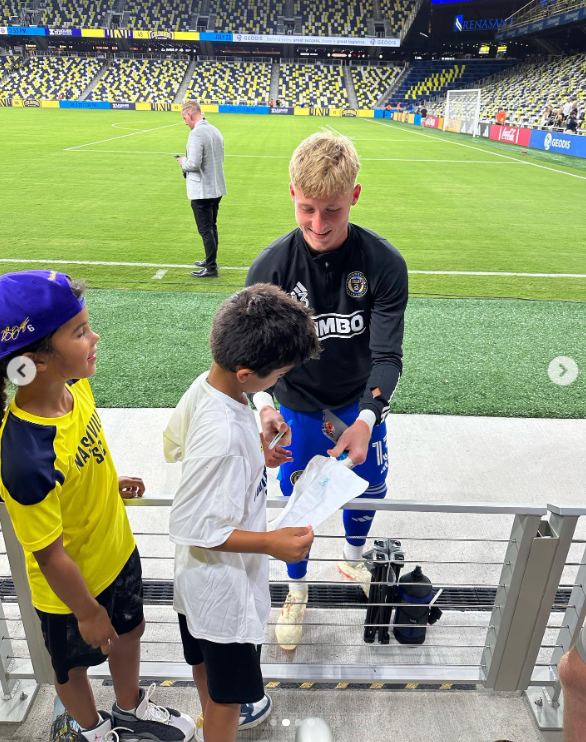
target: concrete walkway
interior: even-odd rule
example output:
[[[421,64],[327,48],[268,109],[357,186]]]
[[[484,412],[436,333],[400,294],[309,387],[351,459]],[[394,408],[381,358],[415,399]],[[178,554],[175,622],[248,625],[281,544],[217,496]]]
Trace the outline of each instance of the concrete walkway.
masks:
[[[586,487],[586,420],[510,419],[398,415],[388,418],[390,457],[389,498],[422,500],[583,504]],[[514,742],[561,742],[561,734],[539,732],[522,694],[492,693],[481,688],[475,691],[439,690],[323,690],[318,687],[308,690],[272,690],[275,706],[271,722],[241,735],[242,740],[292,741],[295,737],[295,721],[310,716],[323,716],[333,728],[336,742],[421,742],[492,742],[505,739]],[[498,516],[380,513],[370,533],[380,536],[447,538],[451,536],[485,538],[487,543],[405,542],[407,559],[471,560],[482,564],[449,566],[432,564],[427,568],[433,580],[488,585],[495,583],[501,568],[484,562],[499,562],[505,545],[495,540],[508,537],[511,518]],[[171,411],[158,409],[100,410],[107,436],[119,473],[144,477],[148,494],[173,494],[180,476],[180,466],[164,464],[162,453],[162,433]],[[152,534],[139,537],[145,577],[172,579],[172,546],[165,537],[169,508],[140,507],[128,509],[135,532]],[[372,661],[376,651],[365,646],[353,630],[357,612],[333,610],[312,612],[324,624],[306,632],[308,637],[325,637],[325,647],[319,646],[319,661],[327,661],[329,642],[338,662]],[[490,613],[462,613],[447,611],[434,636],[443,638],[444,649],[427,649],[419,661],[477,661],[482,645],[474,628],[457,634],[458,643],[481,644],[475,648],[450,648],[449,626],[465,617],[468,624],[479,623],[480,639]],[[1,741],[47,742],[55,691],[50,687],[43,687],[26,722],[18,728],[0,724]],[[164,687],[158,689],[154,700],[195,714],[199,712],[193,687]],[[319,556],[337,559],[343,531],[339,513],[322,524]],[[143,658],[181,659],[180,646],[145,645]],[[341,580],[334,562],[311,565],[311,579]],[[174,620],[170,606],[148,608],[147,620]],[[95,683],[99,707],[108,708],[113,699],[112,688]],[[312,647],[299,647],[294,662],[316,662]],[[262,661],[285,661],[278,647],[267,646]],[[150,640],[171,635],[164,626],[152,625],[147,636]],[[271,580],[285,580],[284,565],[271,563]],[[401,661],[399,653],[385,650],[378,661]],[[270,478],[270,494],[279,494],[274,474]],[[578,534],[586,537],[586,522],[579,525]],[[0,560],[2,574],[8,572]]]

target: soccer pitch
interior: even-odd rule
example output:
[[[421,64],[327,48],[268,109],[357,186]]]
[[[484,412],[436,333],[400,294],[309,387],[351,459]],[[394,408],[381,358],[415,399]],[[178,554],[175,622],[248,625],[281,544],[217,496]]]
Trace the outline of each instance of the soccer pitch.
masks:
[[[192,261],[204,257],[180,171],[172,155],[184,153],[188,130],[178,113],[0,108],[2,136],[2,236],[0,240],[0,271],[55,267],[87,281],[89,309],[103,340],[98,373],[93,383],[100,406],[173,406],[192,379],[208,365],[207,335],[212,314],[224,295],[243,286],[247,267],[264,247],[296,225],[288,188],[288,163],[293,149],[308,135],[327,126],[353,138],[361,159],[362,195],[350,219],[383,235],[402,251],[409,267],[411,299],[406,321],[404,377],[393,403],[393,412],[581,417],[586,414],[584,371],[570,387],[554,386],[546,375],[549,362],[558,355],[571,356],[585,369],[586,281],[586,164],[576,159],[478,139],[373,119],[238,115],[208,115],[225,136],[227,193],[219,212],[220,279],[192,279]]]
[[[243,285],[245,269],[264,246],[296,225],[288,192],[288,161],[295,146],[308,135],[328,125],[353,138],[362,160],[363,193],[350,219],[385,236],[402,251],[412,272],[411,277],[411,295],[483,296],[558,299],[586,299],[586,279],[535,276],[526,274],[586,274],[583,236],[586,232],[586,167],[577,159],[533,152],[523,156],[519,147],[371,119],[236,115],[209,115],[225,136],[227,192],[219,213],[220,266],[226,266],[217,282],[195,281],[184,268],[203,256],[181,173],[171,154],[184,152],[188,131],[179,114],[119,111],[18,110],[0,108],[3,160],[3,258],[162,264],[163,278],[153,279],[153,266],[85,265],[82,271],[90,286],[229,291]],[[513,275],[464,275],[460,272],[476,274],[499,272]]]

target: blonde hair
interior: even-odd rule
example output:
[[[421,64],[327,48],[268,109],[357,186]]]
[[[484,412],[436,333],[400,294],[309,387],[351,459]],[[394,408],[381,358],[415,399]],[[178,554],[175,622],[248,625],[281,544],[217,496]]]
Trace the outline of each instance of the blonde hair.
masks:
[[[311,198],[322,198],[346,192],[354,188],[360,167],[358,155],[352,142],[345,137],[326,130],[312,135],[304,140],[294,151],[289,167],[290,176],[293,187],[301,189],[305,196]]]
[[[186,111],[195,114],[201,114],[201,107],[198,101],[194,100],[186,100],[182,105],[182,112]]]

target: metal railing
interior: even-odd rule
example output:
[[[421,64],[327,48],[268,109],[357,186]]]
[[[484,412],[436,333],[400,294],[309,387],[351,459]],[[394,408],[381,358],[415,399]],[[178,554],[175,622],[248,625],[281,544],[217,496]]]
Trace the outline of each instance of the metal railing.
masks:
[[[571,550],[586,542],[574,539],[576,525],[586,508],[499,503],[429,502],[359,498],[346,504],[345,510],[376,510],[379,514],[377,532],[383,531],[384,513],[402,513],[401,522],[406,522],[412,513],[416,530],[423,514],[435,513],[433,536],[415,533],[385,535],[407,543],[405,565],[421,564],[444,574],[433,582],[450,596],[440,604],[445,616],[439,623],[427,627],[428,642],[418,645],[364,643],[364,610],[378,603],[344,599],[337,602],[334,610],[322,591],[346,588],[363,594],[357,586],[326,579],[308,579],[309,593],[304,635],[293,663],[281,661],[273,630],[276,615],[269,622],[261,672],[266,682],[357,683],[456,683],[482,686],[495,690],[526,690],[538,722],[550,728],[561,728],[559,666],[560,659],[575,641],[586,616],[586,553],[575,561],[568,558]],[[6,551],[0,558],[9,562],[17,604],[0,598],[0,683],[2,690],[0,721],[22,721],[40,684],[54,682],[36,613],[32,608],[23,555],[4,504],[0,504],[0,519]],[[141,661],[141,678],[190,681],[191,669],[178,656],[180,642],[177,624],[168,600],[169,620],[147,620],[147,630],[158,635],[143,640],[149,658]],[[167,554],[158,539],[168,538],[165,531],[137,531],[136,535],[145,565],[172,563],[172,544],[168,542]],[[317,532],[309,561],[328,566],[344,535]],[[169,507],[173,502],[170,496],[153,496],[124,502],[130,508]],[[502,516],[513,520],[508,534],[499,527],[496,537],[478,537],[488,527],[487,516]],[[282,562],[271,560],[271,588],[280,589],[287,580]],[[471,588],[490,596],[471,609],[459,595]],[[573,571],[567,604],[558,592],[567,569]],[[91,679],[110,679],[107,663],[88,670]],[[289,499],[278,496],[267,500],[267,508],[283,508]],[[462,515],[472,532],[468,536],[457,519]],[[152,658],[160,646],[166,649],[163,659]],[[339,662],[339,648],[344,647],[348,662]],[[451,546],[457,558],[446,558],[445,550]],[[384,603],[389,608],[410,603]],[[479,580],[480,567],[486,571]]]
[[[586,0],[531,0],[531,1],[511,15],[507,20],[505,27],[517,27],[532,22],[547,18],[579,8],[586,6]]]

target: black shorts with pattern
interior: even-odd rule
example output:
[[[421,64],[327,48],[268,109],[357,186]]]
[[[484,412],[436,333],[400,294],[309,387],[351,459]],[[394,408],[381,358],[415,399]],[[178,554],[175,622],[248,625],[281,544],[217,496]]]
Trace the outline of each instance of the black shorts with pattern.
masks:
[[[72,614],[52,614],[37,610],[40,619],[44,639],[58,683],[65,684],[69,679],[69,670],[76,667],[89,667],[101,664],[108,659],[99,648],[94,648],[85,642],[80,634],[76,617]],[[111,584],[95,598],[105,608],[118,635],[126,634],[136,628],[144,620],[142,573],[139,553],[136,547],[119,574]]]

